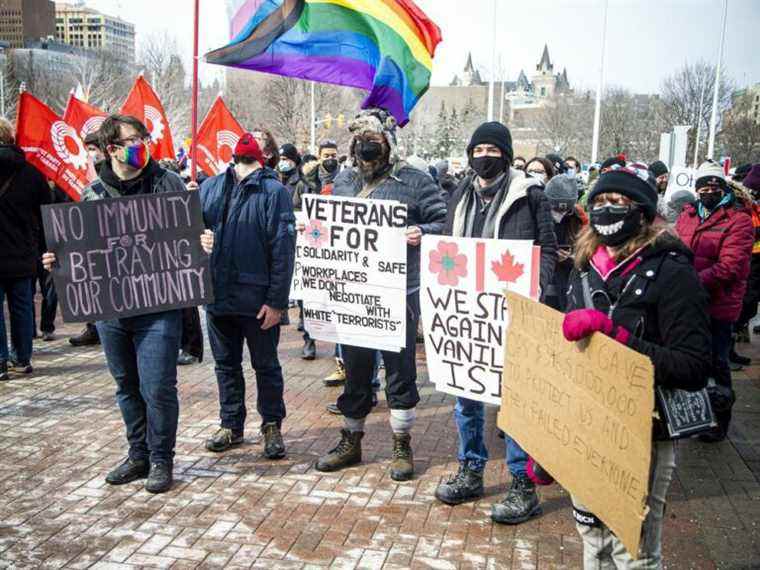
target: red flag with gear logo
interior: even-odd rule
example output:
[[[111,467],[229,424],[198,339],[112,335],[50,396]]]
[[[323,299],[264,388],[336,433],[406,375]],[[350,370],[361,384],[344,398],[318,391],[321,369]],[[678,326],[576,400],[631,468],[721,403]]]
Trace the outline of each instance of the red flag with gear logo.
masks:
[[[98,108],[80,100],[72,93],[69,98],[63,117],[63,121],[74,128],[83,141],[88,134],[98,131],[108,114]]]
[[[167,159],[176,159],[170,127],[163,107],[159,98],[151,86],[141,74],[137,79],[126,100],[120,109],[121,114],[134,116],[144,123],[150,133],[152,142],[150,146],[151,156],[154,160]]]
[[[231,162],[234,149],[239,139],[244,133],[243,129],[225,104],[220,94],[214,102],[199,128],[197,136],[197,157],[198,165],[208,176],[213,176],[225,170],[226,166]]]
[[[89,160],[85,147],[76,130],[64,121],[46,105],[27,92],[22,92],[19,98],[16,131],[16,143],[24,151],[27,161],[40,170],[45,177],[52,180],[75,201],[79,201],[83,190],[91,181],[88,171]]]

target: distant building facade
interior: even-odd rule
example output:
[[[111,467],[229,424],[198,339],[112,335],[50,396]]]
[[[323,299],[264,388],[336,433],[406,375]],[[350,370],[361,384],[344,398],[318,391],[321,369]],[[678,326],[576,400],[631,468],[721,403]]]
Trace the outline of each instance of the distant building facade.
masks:
[[[119,18],[107,15],[79,4],[55,3],[56,37],[61,42],[84,49],[97,50],[106,50],[130,63],[135,62],[135,29],[134,25]]]
[[[24,48],[27,42],[48,38],[55,35],[55,7],[54,2],[47,0],[0,0],[0,41],[7,42],[10,48]]]

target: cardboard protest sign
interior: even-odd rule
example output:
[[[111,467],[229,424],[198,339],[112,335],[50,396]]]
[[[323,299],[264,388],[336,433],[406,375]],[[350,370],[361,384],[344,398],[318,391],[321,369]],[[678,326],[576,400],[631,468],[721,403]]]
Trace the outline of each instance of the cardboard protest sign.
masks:
[[[507,336],[503,388],[503,401],[497,424],[513,438],[580,502],[604,522],[622,541],[634,558],[638,552],[642,524],[645,517],[651,456],[652,418],[654,407],[654,368],[648,358],[601,334],[595,334],[587,341],[576,343],[567,342],[562,333],[563,314],[517,294],[507,292],[506,296],[511,320]]]
[[[205,304],[213,301],[208,255],[201,249],[200,236],[204,230],[199,192],[172,192],[42,207],[42,216],[48,250],[56,254],[58,266],[52,271],[65,322],[89,322],[128,317]]]
[[[407,214],[406,205],[394,201],[342,198],[330,196],[304,195],[303,212],[307,220],[304,234],[296,247],[296,274],[299,281],[297,291],[304,303],[304,324],[311,337],[320,340],[399,353],[406,343],[406,282],[407,248],[405,235]]]
[[[421,283],[420,301],[429,376],[439,391],[495,405],[501,405],[501,381],[503,365],[503,349],[507,325],[507,310],[503,292],[506,288],[537,299],[540,255],[540,249],[530,241],[460,238],[441,236],[424,236],[422,242]]]

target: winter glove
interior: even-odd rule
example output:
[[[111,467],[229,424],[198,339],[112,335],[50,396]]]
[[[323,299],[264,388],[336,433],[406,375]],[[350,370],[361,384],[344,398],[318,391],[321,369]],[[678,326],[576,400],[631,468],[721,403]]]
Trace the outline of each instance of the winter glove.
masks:
[[[630,337],[630,333],[622,327],[616,326],[610,318],[602,312],[594,309],[582,309],[566,313],[563,324],[563,334],[568,341],[577,341],[585,338],[596,332],[601,332],[606,335],[623,344],[627,344]]]

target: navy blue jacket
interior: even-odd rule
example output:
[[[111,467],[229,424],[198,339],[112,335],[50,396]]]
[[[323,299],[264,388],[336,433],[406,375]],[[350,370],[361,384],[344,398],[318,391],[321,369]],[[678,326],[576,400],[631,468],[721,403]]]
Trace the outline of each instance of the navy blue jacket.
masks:
[[[291,199],[286,188],[280,183],[275,172],[267,168],[257,170],[238,183],[232,166],[225,172],[204,181],[200,189],[205,226],[215,232],[215,243],[211,258],[211,270],[216,300],[206,308],[214,315],[256,316],[264,304],[276,309],[287,309],[295,255],[295,220]]]

